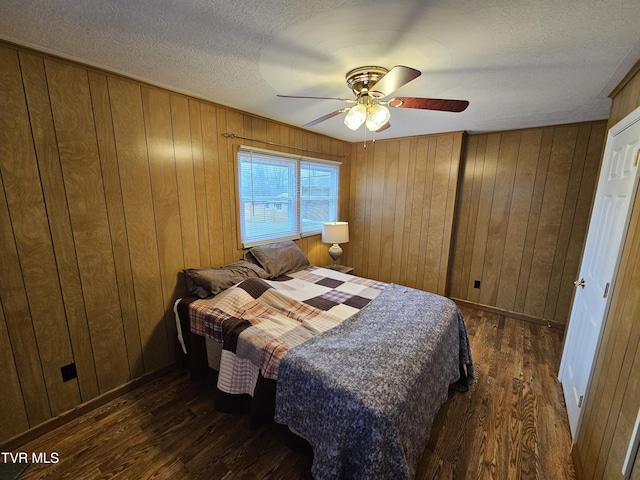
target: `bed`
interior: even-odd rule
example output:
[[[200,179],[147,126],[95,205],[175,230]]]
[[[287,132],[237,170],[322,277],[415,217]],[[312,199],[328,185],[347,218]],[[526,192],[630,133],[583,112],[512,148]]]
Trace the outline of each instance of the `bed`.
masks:
[[[182,299],[176,304],[177,322],[194,376],[206,356],[206,365],[217,373],[216,407],[222,411],[249,413],[253,425],[272,420],[285,426],[312,446],[314,457],[312,471],[314,478],[413,478],[417,464],[429,438],[432,423],[450,388],[465,391],[473,380],[473,367],[466,329],[462,315],[454,303],[444,297],[401,286],[379,282],[311,265],[293,242],[251,248],[241,261],[221,269],[185,269],[188,290],[196,295]]]

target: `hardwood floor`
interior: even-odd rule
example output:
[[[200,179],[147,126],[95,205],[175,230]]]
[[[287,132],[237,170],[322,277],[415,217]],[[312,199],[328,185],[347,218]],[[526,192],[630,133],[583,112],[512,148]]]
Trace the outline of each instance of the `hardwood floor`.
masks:
[[[31,464],[20,480],[69,478],[78,479],[115,478],[138,479],[310,479],[311,459],[303,453],[289,449],[280,431],[273,424],[252,430],[246,417],[222,414],[213,409],[213,389],[201,383],[190,381],[183,372],[176,371],[145,385],[21,447],[13,452],[58,454],[59,462],[54,464]],[[440,411],[433,426],[431,438],[418,468],[417,479],[575,479],[570,453],[570,435],[560,386],[556,378],[560,359],[562,331],[469,308],[462,308],[469,332],[477,380],[467,394],[453,393]]]

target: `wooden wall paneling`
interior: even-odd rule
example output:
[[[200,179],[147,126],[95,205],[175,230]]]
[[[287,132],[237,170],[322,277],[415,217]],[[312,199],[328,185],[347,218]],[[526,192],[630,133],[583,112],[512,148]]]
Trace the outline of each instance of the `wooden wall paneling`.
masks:
[[[585,160],[578,192],[576,206],[571,226],[571,233],[567,243],[568,247],[566,252],[563,272],[558,291],[558,298],[553,316],[556,320],[568,323],[573,294],[575,287],[573,283],[579,271],[582,253],[582,245],[584,244],[598,177],[599,167],[606,137],[606,123],[591,124]]]
[[[434,190],[430,207],[432,209],[428,241],[430,245],[426,250],[434,252],[426,268],[426,277],[423,282],[424,290],[444,295],[446,290],[447,279],[453,228],[453,218],[455,210],[455,201],[457,193],[458,178],[462,143],[462,133],[443,135],[436,137],[436,160],[434,184]]]
[[[458,159],[453,158],[454,141],[458,135],[452,134],[437,136],[434,140],[434,172],[429,206],[430,212],[426,249],[427,253],[422,282],[422,289],[431,292],[441,294],[445,294],[446,279],[449,256],[449,248],[451,241],[451,232],[448,215],[453,215],[453,211],[449,210],[449,194],[456,191],[460,149],[457,150]],[[452,174],[456,178],[452,185]]]
[[[398,146],[393,155],[398,156],[394,161],[396,168],[396,184],[390,186],[395,194],[394,203],[394,210],[392,213],[393,223],[389,225],[393,232],[390,248],[392,252],[392,256],[389,277],[389,281],[398,284],[401,282],[402,269],[404,264],[402,255],[403,253],[402,245],[403,247],[404,224],[407,198],[408,168],[409,162],[410,140],[406,139],[401,139],[397,141]]]
[[[193,167],[193,189],[196,205],[195,204],[197,223],[198,244],[199,250],[199,260],[192,266],[208,266],[212,265],[209,248],[210,244],[208,222],[208,210],[207,206],[208,200],[205,171],[204,159],[203,124],[204,120],[201,105],[198,101],[189,98],[189,115],[191,140],[191,147]],[[190,258],[185,255],[185,266],[189,268],[193,267],[189,264]],[[210,117],[215,120],[215,114],[211,112]]]
[[[341,162],[340,172],[338,221],[350,221],[350,202],[351,198],[350,191],[352,173],[351,168],[351,156],[350,158],[351,149],[346,146],[344,142],[334,141],[335,146],[334,149],[338,157],[334,158],[334,160]],[[348,259],[349,244],[345,244],[345,264]]]
[[[372,194],[374,187],[374,160],[376,144],[370,143],[365,149],[363,145],[359,145],[365,150],[365,162],[366,187],[364,201],[365,204],[363,230],[363,247],[362,270],[362,276],[371,277],[369,272],[371,268],[370,259],[368,249],[370,238],[371,227],[372,203]]]
[[[439,267],[436,273],[438,279],[437,284],[432,291],[441,295],[446,295],[449,267],[453,237],[453,229],[456,207],[457,190],[459,185],[460,165],[462,155],[463,137],[463,132],[457,132],[451,136],[451,146],[443,151],[448,154],[448,158],[442,158],[440,162],[442,166],[443,172],[447,172],[447,191],[444,199],[446,206],[442,223],[441,231],[442,239],[440,243],[439,263]]]
[[[543,318],[548,319],[556,318],[555,314],[560,297],[559,295],[563,279],[568,280],[564,273],[567,268],[567,254],[570,246],[569,241],[577,207],[577,202],[583,175],[591,130],[591,124],[584,124],[579,126],[570,166],[560,221],[557,244],[554,255],[546,298]],[[575,269],[570,275],[572,277],[577,274],[576,264],[571,266]],[[570,280],[572,286],[574,280]]]
[[[413,288],[418,288],[419,265],[424,265],[424,259],[425,251],[422,242],[422,229],[425,211],[425,196],[428,166],[429,138],[425,137],[417,138],[414,175],[412,181],[412,186],[411,209],[409,230],[405,230],[405,234],[409,233],[408,253],[410,261],[407,265],[407,274],[405,278],[406,285]]]
[[[370,199],[370,213],[368,217],[369,233],[367,249],[368,253],[367,260],[367,275],[375,279],[381,279],[380,274],[380,260],[383,253],[381,250],[381,231],[385,226],[383,203],[384,202],[385,160],[388,142],[377,142],[373,151],[373,156],[369,158],[372,165]]]
[[[525,304],[525,313],[538,318],[543,318],[547,294],[549,290],[549,284],[553,262],[558,241],[563,206],[571,168],[571,163],[579,129],[574,125],[556,127],[549,162],[545,187],[533,256],[529,282]]]
[[[462,161],[462,156],[465,143],[466,132],[461,131],[454,134],[453,141],[453,145],[451,149],[451,162],[449,166],[449,187],[447,201],[447,207],[445,216],[447,240],[442,242],[442,261],[447,262],[440,269],[440,277],[438,281],[438,291],[442,295],[446,295],[449,278],[449,264],[451,260],[451,250],[453,247],[453,231],[455,223],[456,211],[456,204],[458,196],[458,189],[460,185],[460,169]]]
[[[351,149],[351,161],[350,168],[351,172],[349,195],[350,193],[350,204],[349,221],[350,237],[348,255],[350,265],[354,267],[355,275],[364,276],[364,267],[363,263],[364,249],[364,233],[366,205],[362,200],[366,194],[366,182],[367,178],[366,171],[366,151],[362,149],[360,145],[352,144]]]
[[[470,278],[471,261],[477,221],[478,207],[484,158],[483,153],[486,147],[486,135],[468,137],[463,154],[463,174],[460,187],[460,194],[457,201],[457,216],[454,225],[454,246],[457,250],[452,260],[452,273],[450,277],[450,295],[455,298],[468,298]],[[478,151],[482,152],[481,160],[478,160]]]
[[[56,415],[70,409],[80,401],[80,394],[77,381],[62,382],[60,367],[72,363],[73,358],[54,254],[31,132],[17,53],[13,50],[2,48],[0,52],[0,65],[4,66],[0,80],[1,99],[0,127],[3,149],[0,159],[0,168],[8,210],[13,239],[9,245],[15,242],[21,275],[8,282],[23,281],[27,296],[28,308],[21,311],[13,310],[3,301],[10,331],[14,323],[30,317],[37,341],[37,347],[26,352],[29,356],[38,351],[52,415]],[[40,410],[36,416],[46,415],[46,411]],[[9,290],[21,289],[15,283]],[[38,361],[33,357],[27,361]]]
[[[66,195],[68,200],[74,242],[88,322],[98,383],[101,392],[107,391],[129,380],[129,369],[118,292],[101,169],[96,141],[96,134],[86,69],[46,60],[45,65],[47,73],[54,122]]]
[[[31,320],[28,302],[20,268],[20,261],[11,226],[10,217],[0,170],[0,233],[0,243],[3,247],[0,251],[0,269],[3,273],[0,277],[0,300],[3,310],[3,317],[7,326],[11,350],[20,381],[22,399],[30,427],[43,422],[51,417],[51,410],[33,324]],[[0,148],[3,158],[7,152],[4,147],[8,145],[4,136]],[[0,434],[5,440],[9,435],[0,430]],[[7,410],[4,415],[13,415],[13,410]],[[2,111],[0,111],[0,124],[4,123],[2,119]],[[2,128],[0,135],[8,130]],[[0,76],[0,85],[5,86]],[[0,89],[1,96],[4,89]],[[16,405],[17,410],[21,407]]]
[[[490,220],[490,215],[495,186],[497,167],[497,161],[501,134],[491,134],[487,136],[487,140],[484,151],[478,151],[478,157],[482,159],[483,164],[482,177],[478,202],[478,213],[476,221],[473,251],[471,262],[468,299],[473,302],[480,303],[480,293],[482,289],[482,280],[484,272],[484,264]],[[481,280],[481,286],[479,290],[472,287],[475,280]]]
[[[210,264],[204,266],[221,266],[225,264],[224,245],[225,233],[223,219],[224,205],[222,199],[221,163],[220,158],[224,158],[226,151],[226,141],[220,134],[225,132],[226,110],[202,103],[201,108],[203,153],[204,173],[205,182],[208,220],[207,225],[209,243],[207,247],[209,251]]]
[[[415,255],[410,249],[414,202],[414,184],[416,173],[418,139],[416,137],[409,139],[409,155],[406,161],[408,164],[407,169],[408,173],[407,178],[407,182],[405,185],[405,202],[404,221],[402,245],[401,260],[402,269],[399,283],[403,285],[408,285],[408,276],[409,266],[416,261]]]
[[[521,130],[501,133],[496,170],[496,176],[492,200],[490,207],[489,219],[479,301],[483,305],[496,305],[498,292],[501,280],[501,273],[510,213],[518,155],[522,135]]]
[[[465,146],[462,151],[460,168],[459,181],[455,210],[455,217],[457,220],[453,226],[452,237],[452,247],[450,253],[449,271],[447,278],[447,285],[445,295],[451,298],[460,298],[460,288],[462,281],[462,261],[464,249],[467,240],[467,236],[471,233],[468,227],[470,201],[470,197],[469,193],[472,185],[472,177],[471,173],[474,169],[470,167],[469,152],[465,152],[469,147],[469,139],[465,139]]]
[[[611,293],[611,300],[589,390],[584,407],[583,423],[576,443],[572,451],[576,470],[582,472],[583,479],[612,478],[621,478],[620,470],[635,417],[640,406],[640,383],[635,373],[639,367],[640,325],[637,321],[640,310],[640,297],[637,286],[640,282],[640,210],[638,206],[639,192],[636,199],[623,249],[614,289]],[[615,90],[607,130],[640,105],[640,75],[636,66],[629,75]],[[637,457],[631,478],[638,478],[639,472]]]
[[[515,312],[515,306],[519,274],[523,259],[528,221],[530,216],[533,192],[536,176],[542,133],[541,129],[522,130],[519,147],[512,195],[509,207],[510,211],[507,225],[502,264],[499,276],[500,280],[495,305],[499,308]]]
[[[425,155],[422,159],[426,166],[423,180],[420,184],[423,191],[421,194],[421,200],[419,204],[422,211],[419,232],[419,238],[417,252],[417,269],[414,286],[415,288],[424,289],[425,270],[434,256],[431,246],[430,237],[430,229],[433,203],[434,185],[434,180],[436,165],[437,137],[427,137],[424,151]],[[417,161],[421,161],[420,155]],[[442,209],[442,204],[438,206]]]
[[[640,255],[625,248],[619,267],[616,286],[612,292],[611,304],[601,341],[590,388],[586,400],[583,421],[575,451],[581,461],[582,469],[588,474],[585,478],[609,478],[603,476],[606,468],[611,468],[610,456],[615,456],[613,444],[616,441],[624,456],[638,406],[637,400],[640,396],[635,397],[635,410],[627,419],[621,416],[623,402],[632,389],[637,388],[637,382],[631,382],[635,371],[631,369],[636,359],[640,334],[640,325],[637,321],[637,313],[640,309],[640,299],[637,292],[637,286],[640,276]],[[640,212],[635,204],[625,245],[637,245],[640,240]],[[618,439],[618,426],[621,421],[629,425],[627,432]],[[623,464],[619,459],[618,468]]]
[[[66,194],[53,119],[43,58],[20,51],[20,60],[24,85],[43,194],[44,195],[60,284],[78,378],[82,401],[87,401],[100,393],[85,306]]]
[[[169,363],[169,342],[164,322],[164,305],[154,213],[153,199],[146,141],[141,86],[125,80],[109,77],[108,81],[112,108],[114,132],[125,215],[137,309],[145,372],[153,371]]]
[[[40,423],[50,418],[51,413],[46,386],[27,298],[20,263],[5,192],[2,164],[0,162],[0,247],[0,272],[0,299],[21,387],[24,405],[30,426]],[[22,155],[22,139],[19,135],[17,139],[20,148],[14,148],[14,136],[16,132],[11,105],[7,97],[13,90],[7,86],[13,84],[13,71],[0,70],[0,99],[5,107],[0,111],[0,158],[9,158],[16,154]],[[5,66],[18,67],[17,57],[9,50],[0,47],[0,58]],[[8,434],[0,433],[3,437]]]
[[[380,209],[382,214],[382,221],[380,225],[380,256],[379,279],[385,282],[393,282],[391,271],[394,257],[401,252],[394,250],[395,226],[396,202],[403,192],[398,190],[397,185],[399,171],[399,156],[400,140],[390,142],[386,142],[385,165],[383,196],[382,204]]]
[[[189,99],[180,95],[170,94],[171,122],[173,138],[175,169],[179,212],[179,227],[181,236],[183,263],[182,267],[200,266],[200,242],[198,224],[198,216],[194,172],[194,154],[192,146],[191,122],[189,108]],[[184,284],[176,282],[176,272],[172,272],[174,279],[174,285],[179,289],[175,292],[175,296],[182,296],[186,293]],[[201,150],[197,153],[201,156]]]
[[[0,397],[0,422],[3,427],[0,432],[0,442],[5,440],[25,431],[30,427],[17,368],[10,340],[7,326],[1,301],[0,303],[0,365],[2,365],[3,371],[2,379],[3,383],[3,393]]]
[[[129,364],[129,376],[132,380],[144,374],[144,366],[142,360],[142,349],[131,266],[128,236],[125,221],[124,207],[115,142],[108,83],[105,75],[89,71],[89,84],[91,92],[98,150],[100,159],[103,184],[109,223],[111,245],[119,295],[119,301],[125,342]]]
[[[638,75],[637,64],[635,65],[636,72],[628,82],[620,89],[617,87],[615,92],[615,97],[611,108],[607,126],[607,130],[615,125],[640,104],[640,75]]]
[[[177,273],[185,267],[182,239],[173,131],[170,95],[165,91],[144,87],[142,91],[142,97],[151,188],[162,293],[164,312],[164,326],[169,348],[169,358],[175,358],[177,346],[176,326],[173,310],[177,280]]]
[[[555,130],[554,126],[543,129],[540,152],[538,159],[538,164],[527,225],[523,255],[518,283],[518,287],[516,295],[515,311],[520,312],[525,312],[525,307],[531,276],[531,272],[542,206],[547,179],[547,173]]]
[[[231,263],[237,260],[242,254],[238,255],[240,246],[238,228],[236,223],[237,207],[237,200],[235,196],[236,181],[235,164],[235,157],[237,150],[237,146],[247,141],[240,142],[236,140],[228,139],[225,141],[221,141],[219,145],[224,146],[219,155],[220,169],[220,184],[221,188],[220,197],[222,202],[224,242],[224,264]],[[226,124],[225,131],[238,135],[249,137],[244,130],[244,116],[238,112],[226,110]]]

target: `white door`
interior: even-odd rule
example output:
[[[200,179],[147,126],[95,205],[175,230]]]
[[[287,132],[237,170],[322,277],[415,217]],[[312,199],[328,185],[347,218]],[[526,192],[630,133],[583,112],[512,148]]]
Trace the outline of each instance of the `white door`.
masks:
[[[599,344],[603,324],[611,296],[620,255],[626,234],[638,181],[638,157],[640,150],[640,107],[609,131],[583,256],[561,362],[559,376],[563,388],[573,442],[576,440],[593,365]]]

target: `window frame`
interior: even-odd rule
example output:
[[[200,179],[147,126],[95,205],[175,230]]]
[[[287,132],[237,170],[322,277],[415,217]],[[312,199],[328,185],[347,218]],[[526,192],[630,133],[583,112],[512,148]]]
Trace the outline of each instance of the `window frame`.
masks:
[[[243,145],[238,145],[235,158],[237,220],[238,224],[238,237],[239,245],[243,248],[286,240],[294,240],[314,235],[321,234],[322,223],[329,221],[338,221],[339,214],[341,162],[293,154]],[[295,175],[295,196],[290,201],[288,211],[292,210],[295,217],[287,222],[294,228],[283,231],[282,236],[277,234],[247,237],[245,218],[243,214],[247,202],[243,198],[243,189],[241,168],[246,162],[245,158],[250,157],[252,162],[255,154],[258,163],[263,163],[270,158],[276,163],[287,164],[296,164],[294,169]],[[306,229],[303,224],[303,203],[305,199],[303,195],[303,188],[302,170],[306,168],[311,170],[315,165],[318,171],[327,169],[332,178],[335,174],[335,183],[330,183],[330,190],[335,191],[335,195],[328,195],[325,201],[329,202],[329,218],[321,220],[317,228]],[[307,180],[307,202],[311,201],[311,194],[310,180]],[[249,204],[254,204],[253,199],[254,183],[251,181],[252,198]],[[291,194],[292,186],[288,186]],[[310,179],[311,175],[304,177]]]

